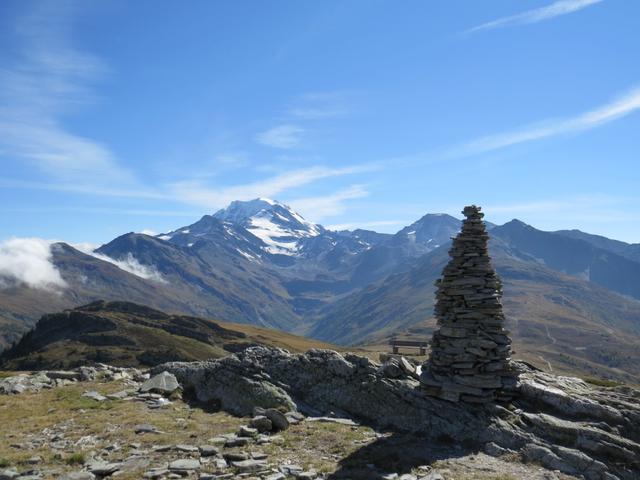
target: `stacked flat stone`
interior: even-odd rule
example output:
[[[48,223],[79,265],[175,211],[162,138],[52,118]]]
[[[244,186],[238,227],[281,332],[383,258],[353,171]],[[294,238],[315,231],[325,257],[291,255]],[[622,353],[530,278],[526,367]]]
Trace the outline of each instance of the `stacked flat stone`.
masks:
[[[463,213],[466,218],[463,222],[461,231],[455,239],[449,252],[451,259],[443,271],[442,278],[436,281],[437,289],[435,311],[438,329],[433,334],[430,357],[423,367],[420,379],[428,395],[456,402],[460,401],[478,403],[509,400],[510,396],[506,389],[514,384],[514,375],[509,367],[511,343],[508,333],[503,327],[504,317],[501,302],[501,282],[492,266],[488,251],[488,237],[480,207],[473,205],[464,208]]]

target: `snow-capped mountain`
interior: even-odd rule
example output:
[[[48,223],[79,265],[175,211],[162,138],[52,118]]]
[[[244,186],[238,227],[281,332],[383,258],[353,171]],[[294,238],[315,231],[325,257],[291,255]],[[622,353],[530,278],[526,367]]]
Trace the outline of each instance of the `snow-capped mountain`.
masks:
[[[192,247],[202,240],[217,242],[227,247],[231,246],[241,255],[251,260],[257,260],[267,254],[267,256],[275,255],[300,256],[302,241],[322,234],[327,231],[321,226],[307,221],[288,206],[279,202],[264,198],[259,198],[248,201],[234,201],[227,207],[218,211],[212,215],[205,215],[198,222],[165,234],[158,235],[157,238],[187,247]]]
[[[215,213],[213,217],[224,222],[243,227],[265,244],[263,250],[271,254],[290,255],[298,255],[300,248],[300,239],[314,237],[323,233],[324,228],[316,224],[310,223],[288,206],[266,198],[259,198],[249,201],[234,201],[226,208]]]

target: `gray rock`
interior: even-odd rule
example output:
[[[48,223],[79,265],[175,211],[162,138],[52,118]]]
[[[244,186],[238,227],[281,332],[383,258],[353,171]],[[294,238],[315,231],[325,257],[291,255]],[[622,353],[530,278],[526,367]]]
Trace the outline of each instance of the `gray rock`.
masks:
[[[284,464],[279,466],[279,470],[286,475],[296,476],[304,471],[304,470],[301,466],[294,464]]]
[[[249,472],[254,472],[266,468],[267,464],[266,461],[262,460],[246,459],[248,460],[234,461],[232,462],[232,466],[236,468],[240,473]]]
[[[265,478],[264,476],[264,480],[285,480],[286,478],[284,474],[280,472],[278,472],[266,476]]]
[[[241,426],[237,434],[238,437],[255,437],[259,434],[257,429],[245,426]]]
[[[199,450],[202,457],[209,457],[217,455],[219,453],[219,449],[213,446],[209,445],[204,445],[199,447]]]
[[[259,432],[266,432],[271,431],[273,427],[272,423],[270,419],[263,415],[259,415],[254,417],[249,424],[252,428],[255,428]]]
[[[485,445],[484,451],[489,455],[494,457],[498,457],[510,452],[512,451],[501,447],[493,442],[490,442]]]
[[[219,470],[223,470],[227,468],[229,466],[224,458],[215,458],[214,460],[214,464],[217,469]]]
[[[0,470],[0,480],[12,480],[18,477],[19,473],[15,469],[11,468],[12,469],[8,469]]]
[[[181,460],[176,460],[169,463],[169,470],[174,471],[182,472],[199,470],[201,467],[199,460],[193,459],[179,459]]]
[[[224,445],[228,440],[228,438],[221,436],[217,437],[215,437],[208,439],[208,442],[214,445]]]
[[[227,452],[223,454],[224,459],[231,462],[238,461],[243,461],[249,459],[249,454],[245,452]]]
[[[44,372],[47,377],[51,379],[77,380],[79,380],[82,378],[82,374],[78,371],[48,371]]]
[[[145,469],[150,465],[151,461],[150,459],[144,456],[138,455],[134,455],[127,458],[120,464],[118,471],[118,475],[132,472]]]
[[[404,357],[400,357],[398,360],[399,365],[401,369],[402,369],[404,373],[415,378],[417,378],[418,377],[416,369],[416,367]]]
[[[106,397],[111,400],[122,400],[128,397],[129,396],[129,392],[123,390],[123,391],[118,392],[110,394],[107,394]]]
[[[163,478],[171,472],[168,469],[164,468],[154,468],[144,473],[143,476],[145,478],[155,479],[159,479]]]
[[[404,372],[400,366],[397,359],[392,358],[379,367],[379,372],[382,376],[395,379],[404,376]]]
[[[156,445],[158,446],[154,446],[152,449],[153,452],[159,452],[161,453],[170,451],[174,447],[171,445]]]
[[[102,402],[106,400],[107,400],[107,398],[96,391],[87,391],[82,394],[82,397],[84,397],[92,399],[96,401]]]
[[[286,417],[283,413],[278,410],[270,408],[265,410],[264,414],[271,422],[274,430],[279,431],[285,430],[289,428],[289,423]]]
[[[76,472],[72,472],[64,474],[59,477],[59,480],[92,480],[96,478],[95,475],[90,472],[82,471],[78,471]]]
[[[304,420],[306,418],[305,417],[302,413],[294,411],[290,411],[285,414],[285,415],[287,419],[290,424],[297,424]]]
[[[151,392],[165,395],[169,395],[181,387],[174,374],[164,371],[155,375],[141,385],[140,390],[141,392],[146,393]]]
[[[328,423],[333,423],[351,426],[357,426],[358,424],[352,420],[346,418],[324,417],[307,417],[307,421],[313,422]]]
[[[149,424],[139,424],[134,427],[134,432],[137,434],[153,433],[154,434],[163,433],[154,426]]]
[[[445,480],[443,476],[440,474],[436,472],[432,472],[424,476],[419,477],[419,480]]]
[[[91,473],[97,476],[108,476],[116,472],[120,469],[120,463],[110,463],[99,461],[95,461],[88,464],[89,470]]]
[[[234,437],[236,436],[229,438],[226,440],[225,447],[231,448],[233,447],[244,446],[250,443],[254,439],[247,437]]]
[[[191,445],[181,444],[179,444],[175,446],[175,450],[182,452],[190,453],[199,451],[199,448],[195,446]]]
[[[317,472],[313,471],[304,471],[296,475],[297,480],[298,479],[305,480],[312,480],[316,478],[317,476]]]

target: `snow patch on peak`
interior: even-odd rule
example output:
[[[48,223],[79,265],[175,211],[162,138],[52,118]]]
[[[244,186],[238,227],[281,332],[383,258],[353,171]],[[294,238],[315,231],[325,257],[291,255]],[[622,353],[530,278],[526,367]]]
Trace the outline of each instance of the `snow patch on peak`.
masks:
[[[269,199],[259,198],[248,201],[241,201],[237,200],[230,203],[229,206],[216,212],[213,217],[223,221],[228,221],[234,223],[241,223],[247,220],[265,210],[271,210],[273,207],[280,206],[280,204]],[[284,206],[282,207],[289,208]]]
[[[284,228],[277,224],[262,216],[257,216],[250,219],[250,226],[247,227],[247,230],[266,244],[265,250],[272,254],[295,255],[298,251],[298,239],[303,236],[296,231]]]
[[[215,213],[214,217],[224,222],[240,226],[259,239],[265,245],[261,248],[268,253],[286,255],[297,255],[299,250],[299,241],[304,238],[313,237],[322,234],[322,227],[307,221],[288,206],[273,200],[265,198],[258,198],[250,201],[234,201],[226,208]]]

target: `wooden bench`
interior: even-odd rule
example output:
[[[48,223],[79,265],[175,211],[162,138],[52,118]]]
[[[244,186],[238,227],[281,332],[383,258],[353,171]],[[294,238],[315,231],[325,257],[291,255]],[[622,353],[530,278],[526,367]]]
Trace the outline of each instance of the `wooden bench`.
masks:
[[[419,348],[419,355],[426,355],[426,350],[429,344],[429,341],[406,340],[402,340],[394,338],[390,338],[389,344],[392,348],[392,353],[397,354],[399,353],[399,347]]]

